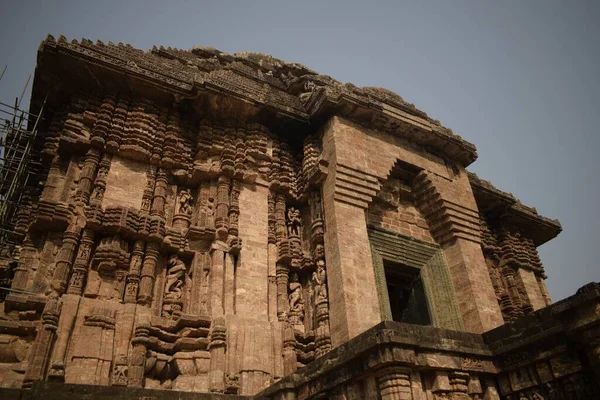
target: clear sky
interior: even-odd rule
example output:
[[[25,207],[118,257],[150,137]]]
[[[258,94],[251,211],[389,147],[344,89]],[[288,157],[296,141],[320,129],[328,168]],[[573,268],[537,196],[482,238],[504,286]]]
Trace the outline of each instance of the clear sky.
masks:
[[[210,46],[229,53],[251,50],[271,54],[278,58],[301,63],[319,72],[359,86],[380,86],[392,90],[478,147],[479,159],[469,169],[501,189],[510,192],[545,216],[561,220],[564,232],[539,249],[547,273],[550,296],[556,301],[570,295],[585,283],[600,280],[600,263],[596,254],[600,233],[600,162],[597,155],[600,150],[600,23],[600,1],[508,0],[443,1],[265,1],[29,1],[4,1],[0,26],[0,69],[9,66],[0,84],[0,100],[11,103],[19,95],[28,75],[33,72],[38,45],[47,33],[78,39],[124,42],[145,50],[155,44],[186,49],[197,45]]]

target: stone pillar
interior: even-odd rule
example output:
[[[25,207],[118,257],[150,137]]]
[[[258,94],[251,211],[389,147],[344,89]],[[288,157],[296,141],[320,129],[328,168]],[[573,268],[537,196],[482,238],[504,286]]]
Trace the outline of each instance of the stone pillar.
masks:
[[[69,294],[63,296],[62,301],[61,317],[59,322],[57,336],[58,338],[54,348],[51,368],[49,372],[49,379],[51,379],[64,382],[65,372],[65,357],[67,348],[71,335],[74,324],[75,318],[77,314],[79,306],[81,293],[74,296]]]
[[[96,169],[100,160],[101,151],[95,148],[90,148],[86,154],[82,169],[79,176],[79,182],[76,194],[77,199],[81,201],[83,204],[87,204],[89,201],[93,183],[94,176],[96,172]]]
[[[166,195],[167,185],[167,177],[166,173],[163,169],[159,169],[157,173],[155,185],[154,190],[154,194],[150,213],[154,216],[165,217],[165,211],[164,211]]]
[[[81,232],[81,228],[71,223],[64,234],[61,249],[60,249],[56,259],[56,264],[53,276],[52,289],[59,295],[65,292],[67,288],[67,280],[71,272],[71,268],[73,257],[75,253],[75,249],[79,241]]]
[[[37,251],[33,242],[32,241],[29,233],[27,233],[23,242],[23,247],[21,251],[19,259],[12,282],[11,287],[13,289],[22,291],[26,289],[29,276],[29,272],[33,263],[37,256]],[[21,293],[17,292],[15,293],[19,294]]]
[[[159,243],[149,242],[146,246],[146,250],[141,272],[139,292],[137,298],[137,303],[149,307],[150,307],[152,303],[156,266],[159,253]]]
[[[277,313],[278,321],[283,322],[287,322],[289,311],[288,288],[289,273],[289,269],[287,265],[278,263],[276,266],[277,297]]]
[[[91,256],[91,252],[94,240],[94,232],[90,229],[84,229],[80,242],[79,247],[67,293],[81,296],[84,288]]]
[[[61,184],[60,163],[60,156],[55,156],[52,160],[49,169],[46,181],[44,185],[44,188],[40,196],[40,201],[56,201],[59,196],[59,192]]]
[[[402,367],[391,366],[383,368],[378,374],[378,383],[380,395],[382,400],[412,400],[413,398],[411,389],[410,374],[410,369]]]
[[[225,240],[228,234],[229,220],[228,216],[229,210],[229,195],[231,183],[229,178],[222,176],[218,179],[217,193],[215,227],[218,240]]]
[[[56,332],[61,310],[61,301],[54,292],[46,303],[42,316],[42,328],[38,330],[35,341],[32,347],[29,359],[28,366],[23,382],[23,388],[31,388],[33,382],[37,381],[44,380],[47,369],[50,359],[50,354],[52,345],[56,337]]]
[[[225,353],[227,339],[225,321],[223,317],[214,319],[212,330],[210,336],[210,341],[209,348],[210,356],[209,387],[211,392],[224,392],[225,388],[225,360],[226,362]]]
[[[224,278],[225,258],[227,246],[224,242],[215,241],[212,246],[211,251],[210,288],[210,293],[209,297],[211,314],[213,318],[224,315]]]
[[[128,379],[128,386],[131,387],[142,388],[144,385],[144,377],[147,349],[147,347],[150,341],[149,336],[149,326],[145,325],[140,325],[135,330],[135,336],[132,340],[132,346],[131,354],[129,358]]]
[[[143,256],[144,256],[144,246],[145,244],[143,240],[137,240],[134,244],[130,262],[129,271],[126,277],[126,285],[125,290],[124,303],[128,304],[132,303],[136,303],[138,293]]]

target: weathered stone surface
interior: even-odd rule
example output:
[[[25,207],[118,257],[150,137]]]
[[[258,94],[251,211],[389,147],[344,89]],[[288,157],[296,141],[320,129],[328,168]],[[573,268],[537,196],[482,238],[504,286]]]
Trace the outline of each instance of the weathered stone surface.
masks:
[[[15,231],[20,243],[0,243],[0,279],[13,291],[0,301],[0,394],[2,398],[136,398],[413,399],[498,399],[500,395],[531,399],[590,398],[598,394],[600,295],[597,283],[584,287],[578,295],[552,306],[544,283],[545,275],[536,247],[558,235],[560,226],[464,169],[476,159],[476,148],[389,90],[346,85],[301,66],[258,53],[227,54],[206,47],[186,51],[161,47],[144,52],[125,45],[48,37],[39,49],[31,112],[38,112],[43,99],[48,99],[34,149],[39,165],[24,198]]]

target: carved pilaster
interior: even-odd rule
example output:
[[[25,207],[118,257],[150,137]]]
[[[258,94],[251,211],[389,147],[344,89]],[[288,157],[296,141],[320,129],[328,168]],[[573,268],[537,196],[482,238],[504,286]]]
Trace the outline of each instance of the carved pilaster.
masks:
[[[139,291],[137,298],[138,305],[139,304],[150,307],[152,303],[155,274],[156,265],[159,253],[159,244],[150,241],[147,245],[141,272]]]
[[[80,201],[84,204],[88,204],[92,189],[94,176],[96,172],[96,169],[100,160],[101,151],[95,148],[90,148],[86,154],[82,169],[80,173],[78,187],[76,195],[76,202]]]
[[[412,400],[413,398],[411,390],[410,371],[408,368],[398,367],[393,366],[391,367],[387,367],[379,372],[378,380],[378,384],[381,397],[382,400]]]
[[[37,252],[34,244],[31,239],[29,232],[25,237],[17,266],[13,278],[11,288],[17,290],[25,290],[26,288],[29,277],[29,273],[31,265],[34,261]]]
[[[45,305],[42,315],[42,327],[38,332],[33,346],[31,350],[27,371],[24,378],[23,384],[23,388],[30,388],[33,382],[43,380],[50,360],[50,354],[52,345],[56,337],[56,332],[61,310],[61,300],[53,293]]]
[[[227,237],[229,222],[228,216],[229,206],[229,195],[231,184],[231,182],[229,178],[221,176],[218,181],[217,192],[216,211],[215,226],[217,234],[217,237],[223,240]]]
[[[160,217],[165,218],[165,209],[164,211],[166,194],[167,184],[167,177],[166,173],[163,169],[159,169],[157,173],[151,210],[151,215]]]
[[[132,351],[129,359],[128,378],[128,386],[140,388],[144,386],[144,376],[146,360],[147,347],[150,342],[149,335],[149,327],[146,325],[141,325],[135,328],[135,336],[132,340]]]
[[[228,216],[229,218],[229,235],[238,236],[239,230],[239,216],[240,212],[239,203],[239,197],[241,189],[239,181],[235,181],[232,187],[230,197],[230,203]]]
[[[271,191],[269,191],[268,196],[268,244],[277,244],[276,233],[276,218],[275,201],[276,195]]]
[[[282,331],[283,350],[282,354],[283,358],[284,376],[288,376],[296,372],[297,368],[297,355],[295,349],[296,341],[293,328],[289,325],[286,324],[284,329]]]
[[[285,240],[287,236],[286,223],[285,217],[286,205],[284,196],[280,194],[277,194],[275,200],[275,232],[277,243],[279,243]]]
[[[224,392],[225,388],[225,353],[227,338],[225,322],[224,318],[216,318],[213,323],[213,326],[210,335],[210,342],[209,346],[210,356],[209,385],[210,391],[215,392]]]
[[[110,167],[112,157],[108,154],[104,154],[99,164],[98,168],[98,172],[94,184],[94,188],[90,200],[90,204],[94,205],[95,204],[100,205],[102,201],[106,187],[106,183],[108,174]]]
[[[116,103],[114,110],[112,121],[111,128],[108,134],[106,144],[106,150],[111,153],[115,153],[118,151],[125,126],[125,122],[127,118],[128,107],[128,103],[127,99],[119,98]]]
[[[82,229],[71,223],[64,234],[61,248],[56,259],[56,264],[53,276],[52,289],[59,295],[64,293],[67,288],[67,283],[71,270],[72,262]]]
[[[58,335],[54,349],[51,368],[48,374],[49,379],[60,381],[64,381],[65,369],[65,356],[77,312],[79,305],[80,298],[73,296],[66,296],[61,299],[62,303],[61,312],[61,316],[58,327]]]
[[[114,96],[109,94],[104,99],[102,104],[92,131],[91,142],[95,146],[100,148],[104,146],[110,129],[112,117],[116,104]]]
[[[277,264],[276,269],[277,293],[277,317],[280,322],[287,322],[289,311],[288,288],[289,272],[289,268],[284,264]]]
[[[154,191],[156,178],[157,174],[156,173],[156,167],[151,166],[146,174],[147,179],[147,183],[143,193],[142,199],[141,210],[144,213],[150,213],[151,206],[154,195]]]
[[[137,240],[134,244],[129,267],[129,272],[126,277],[126,285],[124,299],[124,303],[135,303],[137,298],[143,257],[144,257],[144,246],[145,244],[143,240]]]
[[[90,229],[85,229],[82,234],[78,251],[70,281],[68,291],[69,294],[81,295],[84,287],[89,265],[94,238],[94,232]]]

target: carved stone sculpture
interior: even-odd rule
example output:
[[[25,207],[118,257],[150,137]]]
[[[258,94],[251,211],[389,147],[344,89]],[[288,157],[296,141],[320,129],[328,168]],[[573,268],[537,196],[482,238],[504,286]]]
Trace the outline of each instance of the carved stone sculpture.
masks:
[[[315,283],[315,298],[317,303],[323,301],[327,301],[328,298],[327,293],[327,288],[325,264],[324,260],[318,260],[316,263],[317,267],[317,271],[313,273],[312,278]]]
[[[193,198],[190,189],[185,188],[181,190],[178,195],[177,209],[176,213],[180,214],[191,215],[192,211],[192,202]]]
[[[287,218],[286,222],[287,226],[288,237],[296,236],[300,236],[300,232],[302,223],[300,216],[300,211],[291,206],[287,211]]]
[[[168,270],[166,278],[164,296],[165,299],[175,299],[179,300],[182,296],[182,287],[184,283],[185,279],[186,271],[186,267],[184,263],[180,260],[176,254],[174,254],[169,257],[168,264]]]

